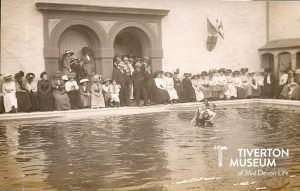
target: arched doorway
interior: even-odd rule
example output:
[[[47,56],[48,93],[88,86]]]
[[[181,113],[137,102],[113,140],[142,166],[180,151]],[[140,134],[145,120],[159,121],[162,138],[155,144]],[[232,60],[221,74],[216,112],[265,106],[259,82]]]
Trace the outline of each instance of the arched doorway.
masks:
[[[262,55],[261,59],[262,68],[272,68],[270,69],[274,70],[274,55],[270,53],[265,53],[263,54]]]
[[[140,29],[136,27],[128,27],[123,29],[116,35],[116,36],[114,40],[113,46],[115,54],[122,55],[126,55],[131,54],[138,57],[143,57],[148,56],[149,58],[149,51],[152,47],[150,40],[146,33]]]
[[[67,28],[61,35],[59,41],[59,54],[60,62],[59,67],[61,71],[62,67],[62,62],[61,60],[65,51],[68,50],[74,52],[74,57],[80,58],[84,56],[82,52],[83,47],[89,47],[92,51],[92,55],[90,55],[92,66],[93,64],[93,72],[95,72],[95,62],[94,58],[93,53],[96,47],[96,41],[94,36],[95,36],[91,30],[85,26],[81,25],[77,25]]]
[[[278,57],[279,68],[279,72],[282,72],[286,70],[291,69],[291,54],[287,52],[283,52],[279,54]]]

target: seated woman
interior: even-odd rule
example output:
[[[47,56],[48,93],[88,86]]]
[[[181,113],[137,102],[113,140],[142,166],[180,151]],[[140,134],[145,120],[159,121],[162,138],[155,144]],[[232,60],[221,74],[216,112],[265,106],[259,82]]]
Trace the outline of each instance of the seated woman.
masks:
[[[79,109],[81,108],[80,99],[79,91],[79,87],[75,79],[76,75],[76,74],[72,72],[72,73],[69,74],[68,79],[69,79],[65,84],[65,89],[69,97],[71,106],[71,109]]]
[[[198,88],[200,89],[204,96],[204,99],[211,99],[212,95],[212,93],[209,87],[208,82],[208,73],[205,71],[203,71],[199,77],[197,81]]]
[[[162,71],[158,71],[154,73],[154,78],[155,86],[153,87],[152,94],[152,101],[153,101],[158,104],[165,103],[163,104],[167,104],[170,99],[170,97],[163,81],[162,76],[163,72]]]
[[[33,80],[35,78],[35,74],[31,73],[27,73],[26,76],[27,81],[25,85],[25,87],[30,96],[30,98],[32,106],[31,111],[38,111],[39,109],[39,103],[37,89],[37,82]]]
[[[174,87],[174,82],[170,72],[166,72],[165,74],[165,78],[164,76],[163,80],[166,87],[166,89],[168,92],[170,99],[169,101],[172,103],[177,103],[178,98],[179,98],[177,93]]]
[[[81,106],[83,108],[89,108],[91,105],[91,96],[90,91],[88,85],[89,80],[85,78],[80,80],[79,90]]]
[[[99,108],[103,108],[105,107],[105,103],[102,91],[103,91],[103,89],[101,83],[101,76],[99,75],[94,75],[93,80],[93,82],[91,86],[91,108],[94,109]]]
[[[198,102],[202,101],[204,99],[204,95],[200,89],[198,85],[198,79],[199,75],[197,74],[196,74],[191,77],[192,87],[193,87],[195,92],[196,100]]]
[[[17,112],[18,107],[16,95],[16,85],[14,81],[12,79],[12,75],[8,74],[4,75],[4,80],[5,80],[2,85],[3,100],[4,104],[5,112],[13,112],[13,113]]]
[[[219,99],[223,99],[224,97],[224,88],[220,78],[221,77],[219,71],[215,70],[214,69],[213,79],[212,79],[214,82],[215,83],[214,86],[215,95],[217,100]]]
[[[18,72],[20,73],[15,74],[16,90],[16,95],[18,103],[18,111],[23,112],[30,112],[32,106],[29,94],[28,93],[25,84],[26,84],[24,78],[24,72],[22,71]]]
[[[290,98],[289,94],[291,91],[292,85],[293,87],[296,82],[295,72],[291,70],[291,71],[288,72],[288,80],[286,85],[284,85],[281,93],[281,97],[285,99],[289,99]]]
[[[178,96],[178,100],[177,101],[181,103],[184,103],[185,101],[185,95],[183,87],[181,81],[178,76],[179,72],[180,71],[175,71],[173,75],[174,88],[176,91]]]
[[[42,72],[40,75],[41,80],[38,81],[37,90],[38,94],[39,106],[40,111],[53,111],[54,109],[54,102],[51,89],[51,84],[49,80],[46,72]]]
[[[55,101],[55,106],[57,110],[70,110],[71,108],[69,97],[65,89],[65,84],[64,80],[61,79],[62,75],[62,72],[58,71],[54,73],[51,82],[52,93]]]
[[[243,83],[241,77],[239,76],[240,72],[239,71],[235,71],[233,75],[233,81],[235,86],[237,90],[237,97],[238,99],[242,99],[246,98],[246,92],[243,86]]]
[[[116,107],[120,107],[120,101],[119,94],[121,86],[118,84],[117,83],[114,79],[112,82],[112,83],[109,88],[110,100],[109,98],[110,104],[111,106]]]
[[[186,98],[185,102],[192,102],[196,101],[196,97],[194,89],[192,85],[192,83],[190,77],[191,77],[191,73],[184,73],[184,77],[186,77],[182,80],[182,84],[185,92],[185,100]]]
[[[293,90],[291,94],[291,99],[294,100],[300,100],[300,69],[297,69],[295,73],[296,74],[295,76],[295,80],[296,86]]]

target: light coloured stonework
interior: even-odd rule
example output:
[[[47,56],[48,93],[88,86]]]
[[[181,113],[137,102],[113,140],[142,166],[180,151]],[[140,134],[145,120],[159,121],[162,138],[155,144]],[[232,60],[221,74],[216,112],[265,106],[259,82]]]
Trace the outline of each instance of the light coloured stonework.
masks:
[[[149,27],[150,26],[157,36],[158,36],[159,32],[158,31],[158,23],[148,23]]]
[[[107,34],[109,32],[112,27],[117,21],[97,21],[103,28],[106,32]]]
[[[62,19],[48,19],[48,32],[49,38],[53,29]]]

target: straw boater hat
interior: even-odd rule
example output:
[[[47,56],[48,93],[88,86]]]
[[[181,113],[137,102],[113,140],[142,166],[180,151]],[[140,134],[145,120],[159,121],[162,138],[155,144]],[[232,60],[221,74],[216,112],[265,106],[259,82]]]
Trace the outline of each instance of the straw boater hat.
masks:
[[[79,83],[81,84],[85,82],[88,82],[89,80],[85,78],[83,79],[81,79]]]
[[[71,50],[66,50],[63,55],[63,56],[67,54],[70,54],[71,56],[75,53],[70,51]]]
[[[106,79],[101,83],[104,84],[109,81],[110,83],[111,81],[111,79]]]
[[[8,80],[6,79],[11,79],[12,77],[12,75],[10,74],[5,74],[3,77],[3,79]]]
[[[101,80],[100,79],[100,75],[97,74],[93,76],[93,81],[96,82],[100,82]]]

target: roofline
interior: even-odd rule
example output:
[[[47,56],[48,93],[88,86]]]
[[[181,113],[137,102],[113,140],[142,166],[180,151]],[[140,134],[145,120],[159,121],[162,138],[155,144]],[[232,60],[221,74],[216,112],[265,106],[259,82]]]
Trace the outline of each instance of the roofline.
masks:
[[[119,7],[98,6],[97,6],[77,4],[71,4],[51,3],[46,3],[38,2],[35,4],[38,10],[43,11],[65,11],[86,12],[102,13],[113,14],[122,14],[145,15],[158,16],[162,17],[168,15],[169,11],[170,10],[158,9],[151,9],[139,8]]]

